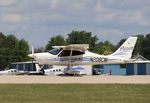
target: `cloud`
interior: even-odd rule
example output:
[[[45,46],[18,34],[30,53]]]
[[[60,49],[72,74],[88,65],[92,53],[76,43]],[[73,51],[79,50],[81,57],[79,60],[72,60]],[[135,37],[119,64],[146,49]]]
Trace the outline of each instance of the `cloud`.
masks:
[[[16,3],[18,0],[0,0],[0,6],[10,6]]]
[[[0,16],[2,22],[10,24],[16,24],[20,22],[21,22],[22,18],[21,15],[17,14],[4,14]]]
[[[150,11],[149,13],[150,7],[150,0],[0,0],[0,32],[8,33],[15,33],[17,37],[22,38],[22,37],[28,40],[32,45],[37,46],[45,46],[45,45],[49,38],[58,34],[61,34],[65,36],[73,30],[85,30],[92,33],[96,35],[102,40],[108,40],[114,43],[123,38],[123,37],[127,37],[132,34],[138,34],[149,33],[150,23]]]
[[[50,0],[49,3],[51,8],[54,9],[56,8],[58,3],[59,3],[59,0]]]
[[[115,44],[119,43],[117,42],[123,38],[126,38],[128,36],[125,34],[126,33],[122,31],[117,29],[109,29],[103,28],[105,29],[100,30],[101,35],[98,37],[104,38],[102,40],[110,41],[111,43]]]

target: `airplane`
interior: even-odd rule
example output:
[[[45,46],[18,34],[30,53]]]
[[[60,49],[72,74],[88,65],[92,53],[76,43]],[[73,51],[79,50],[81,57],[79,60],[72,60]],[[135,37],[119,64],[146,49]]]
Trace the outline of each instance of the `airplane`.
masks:
[[[63,74],[66,75],[78,75],[79,76],[86,75],[86,74],[84,70],[85,69],[79,66],[70,66],[72,67],[67,68],[69,67],[64,68],[64,70]]]
[[[65,66],[61,66],[47,65],[38,65],[40,64],[36,61],[29,61],[27,62],[19,62],[11,63],[10,68],[9,70],[1,71],[0,70],[0,75],[7,75],[9,74],[14,75],[12,74],[16,75],[14,74],[19,75],[62,75],[64,70]]]
[[[64,66],[53,66],[55,65],[51,66],[51,69],[50,67],[42,69],[44,70],[44,75],[48,75],[52,76],[57,75],[55,76],[59,75],[63,75],[64,73],[63,74],[64,68]]]
[[[54,49],[53,49],[48,52],[38,53],[34,53],[32,50],[32,54],[27,55],[32,58],[33,58],[39,62],[39,64],[43,64],[54,65],[68,66],[85,65],[90,65],[107,64],[115,64],[120,63],[120,64],[132,62],[133,60],[132,58],[131,60],[132,53],[136,43],[137,39],[137,37],[129,37],[115,52],[109,55],[100,55],[89,51],[89,45],[87,44],[73,44],[65,46],[53,46]]]
[[[16,69],[10,69],[8,70],[0,71],[0,75],[16,75],[20,74],[18,70]]]

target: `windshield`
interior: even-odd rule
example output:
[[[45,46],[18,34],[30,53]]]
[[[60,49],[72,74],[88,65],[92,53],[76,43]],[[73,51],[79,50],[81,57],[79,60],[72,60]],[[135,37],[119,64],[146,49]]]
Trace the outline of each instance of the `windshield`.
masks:
[[[48,52],[54,55],[57,55],[62,49],[63,48],[55,48],[51,50]]]

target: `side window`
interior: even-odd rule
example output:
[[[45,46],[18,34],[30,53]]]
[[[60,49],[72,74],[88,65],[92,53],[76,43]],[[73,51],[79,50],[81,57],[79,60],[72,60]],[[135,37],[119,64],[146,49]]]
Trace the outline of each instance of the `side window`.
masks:
[[[14,70],[14,72],[17,72],[17,70]]]
[[[58,55],[61,57],[66,56],[70,56],[71,51],[69,50],[64,50]]]
[[[51,50],[48,52],[54,55],[57,55],[62,49],[63,48],[55,48]]]
[[[85,54],[84,53],[83,51],[75,51],[75,49],[72,53],[72,56],[81,55]]]
[[[71,50],[63,50],[59,55],[59,57],[68,56],[70,56]],[[78,51],[80,50],[76,51],[78,50],[73,50],[72,52],[72,56],[81,55],[85,54],[84,53],[83,51]]]

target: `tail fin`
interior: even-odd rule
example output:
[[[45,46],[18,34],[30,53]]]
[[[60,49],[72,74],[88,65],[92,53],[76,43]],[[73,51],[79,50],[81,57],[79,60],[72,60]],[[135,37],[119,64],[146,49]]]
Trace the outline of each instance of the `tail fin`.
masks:
[[[127,59],[131,58],[132,54],[133,51],[137,40],[137,37],[130,37],[118,48],[120,49],[118,49],[112,54],[111,55],[111,56],[115,56],[120,57]]]

